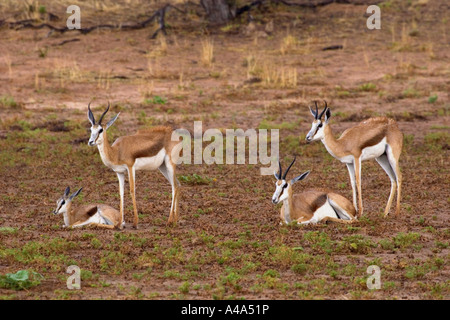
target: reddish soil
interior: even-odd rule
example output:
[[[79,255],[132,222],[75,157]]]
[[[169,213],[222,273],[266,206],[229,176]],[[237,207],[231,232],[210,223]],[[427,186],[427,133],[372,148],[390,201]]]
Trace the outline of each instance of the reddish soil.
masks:
[[[395,1],[382,7],[382,30],[367,30],[364,6],[331,5],[315,10],[271,6],[254,12],[255,22],[237,21],[224,28],[209,28],[194,14],[170,13],[167,39],[149,40],[150,28],[137,31],[101,30],[83,36],[76,31],[47,36],[48,29],[0,30],[0,275],[28,268],[45,276],[39,285],[23,291],[0,288],[0,299],[218,299],[235,298],[262,299],[450,299],[449,265],[449,114],[450,62],[448,38],[449,22],[445,15],[445,1],[429,1],[408,4]],[[320,142],[307,145],[303,140],[312,123],[308,105],[315,100],[326,99],[333,113],[332,124],[335,135],[371,116],[385,115],[396,119],[406,139],[400,163],[404,178],[401,216],[381,217],[390,191],[390,180],[375,161],[362,164],[364,217],[351,227],[341,225],[279,226],[279,207],[271,204],[275,178],[258,174],[262,165],[179,165],[176,172],[181,181],[180,220],[175,227],[166,225],[170,207],[170,186],[159,172],[137,172],[137,204],[140,216],[138,231],[132,228],[132,208],[129,193],[125,198],[127,227],[122,231],[92,229],[70,230],[62,228],[62,217],[50,214],[66,186],[84,188],[75,205],[100,202],[119,207],[117,176],[102,163],[96,148],[87,147],[89,123],[85,114],[90,100],[97,118],[109,100],[113,106],[107,118],[121,111],[120,117],[109,132],[110,139],[135,132],[139,128],[162,124],[192,131],[194,121],[203,121],[203,128],[280,128],[280,156],[285,166],[295,153],[298,159],[290,175],[312,170],[309,178],[294,186],[294,192],[316,188],[331,189],[351,199],[351,188],[346,166],[330,156]],[[116,7],[101,11],[88,7],[82,24],[141,20],[156,7],[149,5],[141,11],[136,7],[121,11]],[[84,270],[81,290],[66,290],[66,268],[73,263]],[[367,265],[378,264],[382,270],[380,291],[366,289]],[[206,42],[213,43],[214,58],[210,66],[202,60]],[[65,2],[43,3],[49,12],[65,12]],[[182,181],[195,174],[204,178],[199,183]],[[343,45],[343,50],[321,51],[330,45]],[[4,6],[2,16],[20,9]],[[80,39],[59,46],[63,40]],[[165,98],[159,104],[155,97]]]

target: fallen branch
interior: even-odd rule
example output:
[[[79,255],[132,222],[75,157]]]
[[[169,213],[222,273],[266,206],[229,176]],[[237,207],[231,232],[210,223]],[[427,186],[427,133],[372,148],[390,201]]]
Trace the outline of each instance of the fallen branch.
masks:
[[[0,27],[6,25],[10,28],[14,28],[17,30],[28,28],[31,29],[40,29],[47,28],[51,30],[48,36],[53,32],[57,32],[62,34],[68,31],[76,30],[83,34],[87,34],[95,30],[104,29],[136,30],[145,28],[156,19],[159,25],[159,27],[153,34],[150,38],[154,39],[160,31],[167,35],[165,24],[165,16],[168,10],[172,8],[182,13],[186,13],[184,11],[170,4],[168,4],[163,7],[155,11],[153,15],[144,21],[129,25],[121,25],[103,24],[89,27],[85,28],[76,29],[60,28],[47,23],[38,24],[38,25],[33,24],[34,20],[30,19],[12,22],[7,22],[4,20],[0,20]]]
[[[322,51],[334,50],[338,50],[343,49],[343,46],[341,45],[331,45],[333,46],[329,46],[322,48]]]
[[[75,38],[73,39],[63,40],[63,41],[56,44],[53,44],[53,46],[61,46],[67,43],[73,42],[77,42],[81,40],[79,38]]]

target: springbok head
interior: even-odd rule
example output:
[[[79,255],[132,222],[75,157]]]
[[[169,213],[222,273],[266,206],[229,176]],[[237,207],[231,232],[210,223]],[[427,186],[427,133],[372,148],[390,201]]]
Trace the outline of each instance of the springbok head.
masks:
[[[277,204],[288,198],[291,191],[291,186],[296,182],[305,179],[309,175],[310,171],[308,171],[294,178],[289,181],[286,180],[286,177],[290,169],[296,160],[295,156],[293,160],[283,175],[283,173],[280,161],[279,162],[279,171],[274,173],[275,177],[277,180],[275,184],[276,185],[276,189],[272,197],[272,203]]]
[[[56,215],[59,214],[66,212],[70,206],[73,199],[74,198],[81,192],[82,188],[81,188],[69,196],[70,192],[70,187],[67,187],[62,197],[57,200],[57,205],[56,209],[52,213]]]
[[[106,125],[105,131],[104,129],[102,123],[102,121],[105,115],[108,111],[110,107],[110,103],[108,101],[108,105],[107,108],[103,113],[100,118],[97,124],[96,123],[94,116],[90,108],[90,102],[88,105],[88,118],[91,124],[91,133],[90,138],[88,144],[91,146],[102,144],[103,142],[104,137],[102,133],[107,130],[117,119],[120,113],[120,112],[107,123]]]
[[[325,127],[328,123],[331,116],[331,112],[327,105],[326,101],[324,101],[325,103],[325,107],[321,113],[319,114],[318,110],[318,106],[316,101],[314,101],[315,105],[315,110],[313,110],[310,106],[309,108],[311,113],[314,117],[314,121],[312,122],[312,126],[306,137],[306,142],[310,142],[323,139],[325,135],[324,133],[324,129]],[[325,118],[323,122],[322,118],[325,113]]]

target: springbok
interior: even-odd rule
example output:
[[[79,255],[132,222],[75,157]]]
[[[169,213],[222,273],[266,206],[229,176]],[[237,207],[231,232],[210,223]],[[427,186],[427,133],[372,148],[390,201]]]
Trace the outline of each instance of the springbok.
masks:
[[[330,154],[335,158],[346,164],[349,172],[353,193],[353,203],[360,217],[363,212],[361,185],[361,162],[367,160],[375,159],[388,175],[391,181],[391,190],[387,205],[385,209],[384,216],[388,215],[397,188],[397,201],[396,214],[400,214],[400,207],[402,176],[399,167],[399,158],[402,150],[403,140],[403,135],[394,120],[383,117],[370,118],[361,122],[357,125],[344,131],[338,140],[334,136],[329,122],[331,116],[331,112],[326,103],[323,111],[319,115],[318,111],[317,102],[315,102],[316,110],[314,111],[310,106],[310,110],[314,118],[311,129],[305,138],[307,142],[321,140]],[[356,202],[356,194],[358,194],[358,206]],[[325,118],[323,122],[322,118],[325,113]]]
[[[274,173],[276,180],[276,189],[272,198],[272,203],[276,204],[283,202],[280,214],[280,217],[283,223],[288,224],[294,221],[300,224],[306,224],[330,221],[347,224],[355,222],[355,210],[351,202],[342,196],[333,192],[329,192],[310,190],[297,194],[293,194],[292,185],[298,181],[305,179],[309,175],[310,170],[288,181],[286,179],[287,174],[295,161],[295,156],[294,159],[283,175],[280,161],[279,163],[279,173]]]
[[[70,187],[67,187],[62,197],[57,200],[57,208],[52,212],[56,215],[59,214],[63,214],[65,227],[80,227],[88,225],[111,229],[120,226],[120,212],[110,206],[102,204],[96,204],[86,205],[76,208],[77,209],[72,208],[72,202],[75,197],[80,194],[82,188],[81,188],[75,192],[69,197]]]
[[[108,141],[106,130],[117,120],[120,113],[113,117],[103,128],[102,121],[110,106],[109,102],[107,109],[103,112],[97,124],[89,104],[88,107],[88,118],[91,124],[91,135],[88,143],[91,147],[97,145],[103,163],[114,171],[117,175],[119,182],[120,202],[121,224],[121,229],[125,225],[124,216],[124,187],[125,173],[128,174],[130,189],[134,212],[134,217],[133,226],[137,229],[138,221],[138,214],[135,195],[135,172],[138,170],[154,170],[159,169],[164,176],[170,183],[172,187],[172,200],[170,213],[168,223],[176,223],[178,216],[178,208],[179,188],[180,184],[176,177],[175,172],[176,165],[172,159],[172,154],[176,155],[176,152],[172,152],[179,142],[171,140],[172,128],[163,126],[139,130],[134,135],[118,137],[112,145]]]

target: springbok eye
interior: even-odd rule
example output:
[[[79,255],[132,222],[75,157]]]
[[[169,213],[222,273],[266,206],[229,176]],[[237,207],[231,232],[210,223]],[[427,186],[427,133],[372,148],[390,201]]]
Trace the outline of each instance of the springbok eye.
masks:
[[[286,184],[284,184],[282,188],[284,189],[289,185]]]
[[[103,128],[102,128],[99,130],[99,134],[103,132]]]
[[[318,126],[318,128],[321,128],[323,125],[321,122]]]

